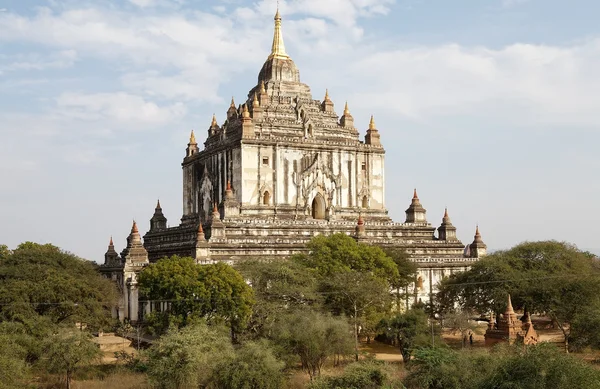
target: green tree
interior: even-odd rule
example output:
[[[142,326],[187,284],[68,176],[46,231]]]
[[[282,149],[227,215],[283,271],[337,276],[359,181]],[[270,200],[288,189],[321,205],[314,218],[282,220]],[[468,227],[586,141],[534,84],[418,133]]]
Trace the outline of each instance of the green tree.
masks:
[[[151,382],[155,387],[162,389],[173,389],[196,388],[207,385],[212,380],[216,367],[233,358],[233,348],[224,329],[210,327],[201,322],[197,322],[181,329],[172,328],[149,348],[146,354],[148,362],[148,375]]]
[[[45,347],[43,357],[43,364],[47,367],[50,372],[65,373],[66,383],[66,388],[70,389],[73,375],[77,367],[88,364],[91,362],[100,358],[101,354],[99,347],[91,339],[91,335],[85,332],[66,328],[62,328],[60,331],[54,334],[45,341]]]
[[[351,329],[345,320],[328,315],[313,311],[300,311],[280,317],[274,329],[274,339],[281,351],[297,356],[300,360],[303,369],[309,374],[311,380],[320,374],[323,364],[330,358],[338,354],[346,355],[352,353],[352,344]]]
[[[398,277],[391,280],[390,285],[394,292],[396,310],[401,311],[401,307],[404,305],[402,300],[406,300],[410,295],[408,288],[415,283],[418,269],[417,265],[410,259],[410,255],[404,249],[392,248],[384,248],[383,250],[387,256],[393,260],[398,270]],[[408,305],[408,301],[406,301],[406,305]]]
[[[315,272],[295,262],[286,260],[266,261],[250,260],[252,261],[242,261],[236,265],[236,269],[241,272],[244,277],[251,285],[255,295],[256,303],[253,308],[252,317],[249,324],[249,331],[254,337],[269,336],[271,330],[276,319],[287,312],[299,309],[315,309],[321,305],[322,299],[317,289],[318,285]]]
[[[466,343],[465,340],[468,336],[470,332],[474,331],[478,327],[475,323],[471,321],[472,313],[468,311],[460,310],[455,311],[451,312],[444,316],[444,326],[449,329],[450,329],[453,334],[459,333],[461,336],[462,348],[466,347]]]
[[[145,268],[139,275],[140,290],[145,298],[149,300],[166,300],[170,302],[170,309],[163,317],[167,314],[168,322],[183,326],[198,318],[205,318],[209,323],[225,321],[229,326],[233,335],[242,330],[251,314],[254,301],[253,291],[240,274],[232,267],[224,263],[219,263],[208,265],[197,265],[192,258],[182,258],[176,256],[169,258],[165,258]]]
[[[18,324],[5,322],[0,324],[0,389],[13,389],[25,387],[24,380],[29,374],[29,366],[26,361],[28,353],[27,348],[24,344],[22,336],[28,336],[23,334]]]
[[[409,362],[413,351],[418,347],[430,344],[431,336],[430,329],[425,312],[419,309],[412,309],[404,313],[398,314],[391,318],[382,321],[380,324],[381,331],[394,341],[401,353],[405,363]]]
[[[436,300],[445,311],[451,311],[455,302],[463,309],[470,309],[484,314],[491,310],[497,313],[503,312],[506,307],[507,292],[511,295],[514,307],[518,309],[526,308],[531,312],[545,314],[551,317],[563,334],[567,351],[571,340],[571,324],[575,321],[599,305],[599,297],[596,291],[600,288],[600,273],[597,260],[588,253],[581,251],[569,244],[553,241],[522,243],[509,250],[495,253],[475,263],[469,271],[453,275],[442,282]]]
[[[20,245],[12,252],[3,251],[0,257],[0,320],[17,321],[25,324],[32,333],[40,330],[40,323],[47,320],[54,324],[70,324],[81,322],[93,327],[103,327],[112,324],[110,309],[118,299],[115,285],[97,272],[97,265],[77,257],[49,244],[43,245],[27,242]]]
[[[228,360],[217,366],[214,375],[214,387],[220,389],[278,389],[283,388],[285,378],[283,373],[284,363],[278,360],[267,343],[264,341],[259,343],[250,342],[245,344],[237,350],[233,359]]]
[[[390,377],[388,369],[384,364],[373,361],[368,361],[364,362],[356,362],[347,366],[342,375],[336,376],[319,377],[309,385],[309,389],[384,389],[404,388],[399,382],[394,382]]]
[[[369,273],[354,271],[342,271],[322,280],[322,291],[326,295],[325,303],[334,313],[339,315],[343,314],[351,318],[353,324],[354,340],[355,360],[358,361],[359,333],[359,326],[366,327],[372,327],[372,323],[367,323],[367,319],[372,318],[378,318],[377,313],[389,311],[389,285],[383,280],[375,277]]]
[[[329,236],[319,235],[313,238],[308,244],[309,253],[295,256],[294,259],[308,268],[313,269],[320,275],[326,277],[341,272],[353,270],[360,272],[370,272],[375,276],[387,281],[389,283],[393,282],[399,278],[398,268],[396,264],[381,248],[360,243],[351,237],[342,233],[338,233]]]

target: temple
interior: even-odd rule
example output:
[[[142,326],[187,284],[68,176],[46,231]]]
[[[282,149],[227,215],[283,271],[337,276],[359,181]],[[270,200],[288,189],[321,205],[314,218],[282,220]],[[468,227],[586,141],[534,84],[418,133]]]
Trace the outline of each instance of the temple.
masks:
[[[364,243],[406,250],[420,268],[409,303],[429,300],[439,280],[453,272],[465,270],[487,251],[477,227],[474,242],[466,247],[458,239],[447,209],[438,228],[431,226],[415,189],[403,223],[392,221],[385,206],[385,152],[374,117],[370,119],[362,139],[347,102],[339,117],[327,90],[322,100],[314,99],[309,86],[301,82],[299,70],[285,49],[280,12],[276,14],[272,49],[260,71],[255,85],[241,104],[236,105],[233,97],[222,124],[214,114],[201,149],[193,130],[183,157],[183,210],[180,224],[169,228],[159,201],[150,222],[150,228],[141,241],[136,227],[128,239],[128,246],[120,257],[109,247],[102,270],[105,275],[119,281],[124,298],[117,316],[137,320],[142,309],[130,307],[136,297],[136,274],[144,265],[172,255],[191,256],[200,264],[224,261],[231,263],[248,258],[277,259],[305,251],[307,242],[317,234],[345,233]]]
[[[505,342],[511,344],[518,342],[527,345],[537,344],[539,339],[538,335],[533,326],[530,315],[526,310],[522,319],[518,319],[512,305],[511,299],[509,294],[506,311],[498,317],[496,322],[493,313],[490,316],[488,327],[484,336],[486,346],[492,346],[496,344]]]

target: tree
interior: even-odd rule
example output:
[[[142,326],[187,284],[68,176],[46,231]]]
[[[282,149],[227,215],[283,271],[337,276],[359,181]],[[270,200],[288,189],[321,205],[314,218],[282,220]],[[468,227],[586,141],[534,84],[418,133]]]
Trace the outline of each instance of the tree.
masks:
[[[183,326],[187,325],[192,319],[203,318],[210,322],[224,321],[228,324],[234,337],[235,333],[241,330],[250,316],[254,302],[253,291],[240,274],[230,266],[224,263],[219,263],[208,265],[197,265],[192,258],[181,258],[176,256],[169,258],[165,258],[145,268],[138,277],[141,294],[148,300],[170,301],[170,310],[165,314],[168,318],[167,322]]]
[[[398,314],[390,319],[384,320],[380,323],[380,327],[383,333],[395,342],[401,353],[405,363],[409,363],[412,352],[419,346],[429,345],[430,341],[430,330],[425,312],[419,309],[412,309],[404,313]]]
[[[388,370],[384,364],[373,361],[366,361],[364,362],[356,362],[347,366],[344,370],[343,374],[339,376],[334,376],[320,377],[314,381],[309,385],[309,389],[383,389],[404,388],[400,383],[396,383],[391,380]]]
[[[40,330],[40,321],[45,322],[47,318],[51,324],[71,324],[82,322],[92,327],[103,327],[112,323],[110,309],[118,299],[115,285],[97,272],[97,265],[77,257],[49,244],[43,245],[27,242],[20,245],[12,252],[4,250],[0,256],[0,320],[17,321],[25,324],[32,333]]]
[[[17,323],[11,323],[5,322],[0,324],[0,389],[12,389],[25,387],[24,380],[27,376],[29,372],[29,366],[26,360],[28,352],[26,347],[24,346],[22,336],[27,336],[22,333],[20,327]]]
[[[250,342],[243,345],[237,350],[233,359],[227,360],[215,368],[214,379],[214,386],[218,389],[278,389],[283,388],[284,380],[284,372],[283,374],[284,363],[278,360],[267,343],[265,341],[257,343]]]
[[[358,361],[358,346],[359,324],[363,323],[365,327],[372,326],[365,323],[367,317],[377,317],[376,313],[389,311],[389,286],[385,281],[375,277],[371,274],[354,271],[343,271],[332,275],[322,281],[322,290],[326,296],[325,303],[336,315],[344,314],[348,316],[352,319],[354,330],[354,340],[355,360]]]
[[[274,340],[282,351],[297,356],[300,360],[303,368],[309,375],[311,380],[320,374],[322,367],[326,360],[338,354],[350,354],[352,349],[351,330],[348,324],[345,320],[328,315],[313,311],[305,312],[301,311],[282,316],[278,321],[274,330]]]
[[[409,286],[415,283],[418,268],[416,264],[410,259],[410,255],[404,249],[392,248],[384,248],[383,250],[387,256],[393,260],[398,270],[398,277],[391,280],[390,285],[395,292],[395,306],[396,310],[400,311],[402,306],[402,300],[408,298],[409,296],[408,290]],[[408,301],[406,305],[408,306]]]
[[[497,313],[503,312],[506,307],[507,292],[511,295],[513,304],[516,309],[526,308],[531,312],[549,315],[563,333],[566,351],[571,340],[571,323],[599,304],[599,298],[596,292],[600,286],[600,271],[597,259],[569,244],[553,241],[522,243],[509,250],[495,253],[475,263],[469,271],[453,275],[441,283],[440,290],[436,299],[445,311],[451,311],[455,302],[463,309],[469,309],[482,313],[493,311]]]
[[[470,332],[474,331],[478,326],[470,320],[472,314],[468,311],[457,310],[449,313],[444,317],[444,326],[452,331],[453,334],[459,333],[461,336],[463,349],[466,345],[465,341]]]
[[[360,243],[351,237],[342,233],[338,233],[329,236],[319,235],[313,238],[308,244],[309,253],[295,256],[294,260],[315,271],[320,275],[326,277],[333,274],[345,271],[354,270],[358,272],[370,272],[375,276],[384,280],[390,283],[399,278],[398,270],[397,266],[391,258],[387,256],[381,248]]]
[[[224,329],[209,327],[204,323],[197,322],[181,329],[171,328],[169,332],[156,341],[148,350],[146,355],[148,360],[148,375],[151,382],[160,389],[172,389],[195,388],[206,385],[211,381],[215,371],[215,367],[233,358],[233,349]]]
[[[46,340],[46,345],[44,355],[44,363],[51,372],[61,372],[65,374],[67,389],[71,389],[71,381],[76,368],[81,365],[87,364],[101,357],[99,346],[91,341],[91,335],[86,332],[64,328]]]
[[[321,305],[322,299],[317,289],[318,285],[315,272],[295,262],[286,260],[266,261],[251,260],[253,261],[242,261],[236,265],[236,268],[251,285],[255,295],[256,302],[249,325],[249,330],[253,336],[268,336],[276,319],[287,312],[299,309],[313,309]]]

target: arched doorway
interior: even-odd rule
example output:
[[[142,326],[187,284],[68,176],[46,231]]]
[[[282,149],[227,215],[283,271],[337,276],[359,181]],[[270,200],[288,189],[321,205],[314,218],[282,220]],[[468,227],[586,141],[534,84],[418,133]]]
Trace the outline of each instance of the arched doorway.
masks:
[[[263,197],[263,205],[269,205],[270,203],[270,193],[267,191],[265,191]]]
[[[312,205],[312,215],[313,219],[325,219],[326,213],[326,205],[325,200],[321,194],[317,194],[313,200]]]

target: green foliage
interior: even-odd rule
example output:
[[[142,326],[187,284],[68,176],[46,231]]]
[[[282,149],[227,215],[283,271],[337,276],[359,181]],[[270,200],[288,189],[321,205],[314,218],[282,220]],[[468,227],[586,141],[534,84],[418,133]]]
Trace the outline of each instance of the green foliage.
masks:
[[[492,352],[459,352],[444,348],[425,348],[415,351],[413,362],[410,366],[410,373],[404,382],[409,389],[500,389],[589,388],[600,388],[600,372],[580,360],[563,353],[554,345],[542,344],[525,348],[515,346],[501,345],[494,348]]]
[[[82,365],[88,364],[95,360],[99,359],[101,355],[98,345],[92,342],[90,334],[77,330],[68,328],[63,328],[44,341],[45,345],[42,364],[47,367],[48,371],[65,374],[67,386],[67,389],[70,388],[72,378],[76,368]]]
[[[563,332],[567,348],[571,337],[570,323],[577,321],[579,317],[588,315],[590,310],[600,306],[600,296],[596,293],[600,286],[600,272],[597,259],[569,244],[552,241],[522,243],[509,250],[497,252],[475,263],[469,271],[452,275],[449,279],[443,281],[436,300],[444,311],[452,311],[454,303],[458,303],[463,309],[470,309],[484,314],[492,310],[497,313],[503,312],[506,307],[507,292],[511,294],[514,309],[526,308],[531,312],[549,315]]]
[[[157,341],[153,345],[147,352],[148,374],[150,380],[156,388],[165,389],[174,389],[195,388],[207,384],[212,378],[215,367],[233,358],[233,350],[226,331],[210,327],[203,323],[197,323],[180,329],[172,329]]]
[[[315,308],[320,306],[322,301],[317,289],[318,283],[313,271],[293,261],[282,260],[268,261],[244,261],[236,265],[236,269],[240,271],[246,280],[251,284],[256,300],[249,326],[249,331],[252,336],[268,336],[277,317],[292,310]]]
[[[250,316],[254,302],[254,298],[252,290],[237,271],[227,264],[221,263],[198,266],[192,258],[182,258],[175,256],[170,258],[165,258],[145,268],[139,275],[140,290],[145,298],[151,300],[166,300],[170,302],[170,311],[166,314],[156,314],[149,318],[154,324],[162,322],[162,329],[166,328],[168,324],[175,324],[179,326],[184,326],[199,318],[204,318],[210,323],[224,321],[231,327],[233,333],[241,330]]]
[[[23,335],[17,326],[9,325],[13,323],[0,323],[0,389],[13,389],[25,387],[24,380],[29,374],[29,366],[26,362],[27,354],[27,349],[23,344]]]
[[[371,361],[358,362],[348,365],[344,370],[343,374],[339,376],[335,376],[319,377],[309,385],[309,389],[384,389],[403,388],[402,384],[392,382],[388,370],[384,364]]]
[[[311,378],[319,375],[322,367],[326,360],[337,355],[349,355],[352,351],[352,332],[346,320],[317,312],[313,311],[297,312],[283,316],[278,321],[274,330],[274,339],[281,352],[291,354],[299,358],[303,368]]]
[[[112,282],[99,275],[96,265],[61,250],[49,244],[42,245],[27,241],[11,252],[3,250],[0,259],[0,317],[0,321],[17,321],[25,324],[31,333],[39,332],[40,324],[47,321],[54,324],[72,324],[78,322],[83,322],[92,327],[106,327],[111,323],[110,310],[117,298],[116,288]]]
[[[341,233],[328,236],[319,235],[313,238],[308,244],[309,254],[296,256],[295,260],[307,267],[313,269],[319,274],[323,276],[327,276],[341,272],[353,270],[360,272],[369,272],[376,276],[389,282],[393,282],[399,278],[398,268],[394,262],[381,248],[360,243],[351,237]]]
[[[430,327],[425,312],[419,309],[411,309],[406,312],[381,321],[380,326],[381,331],[390,339],[394,342],[399,349],[406,364],[410,362],[410,358],[412,353],[417,347],[430,345],[431,339]]]
[[[284,372],[283,374],[284,363],[278,360],[267,343],[265,341],[256,343],[250,342],[245,344],[237,350],[234,358],[219,365],[215,370],[213,382],[214,387],[220,389],[279,389],[283,387],[284,381]]]

